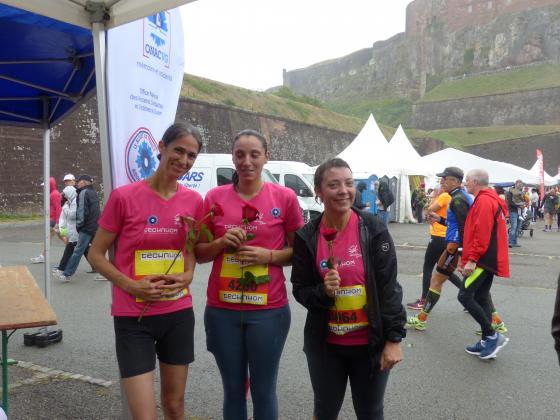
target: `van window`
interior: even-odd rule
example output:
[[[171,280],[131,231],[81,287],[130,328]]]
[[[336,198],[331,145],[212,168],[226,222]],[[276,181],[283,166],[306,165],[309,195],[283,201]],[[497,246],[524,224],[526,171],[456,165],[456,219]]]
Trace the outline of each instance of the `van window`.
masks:
[[[233,182],[232,180],[234,169],[230,168],[218,168],[217,171],[217,184],[218,186],[230,184]]]
[[[272,174],[276,179],[279,183],[280,180],[280,174],[278,173],[272,173]]]
[[[293,190],[298,196],[303,197],[313,197],[313,194],[308,187],[304,182],[304,181],[297,176],[296,175],[286,174],[284,177],[285,186]]]

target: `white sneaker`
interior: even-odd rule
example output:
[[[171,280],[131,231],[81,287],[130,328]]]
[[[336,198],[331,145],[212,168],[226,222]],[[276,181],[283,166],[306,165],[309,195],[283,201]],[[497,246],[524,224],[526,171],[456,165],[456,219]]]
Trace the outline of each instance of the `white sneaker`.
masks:
[[[64,272],[56,268],[53,268],[52,270],[52,274],[54,275],[58,275],[63,273]]]
[[[94,277],[94,281],[107,281],[107,278],[101,275],[97,275]]]
[[[30,258],[30,259],[33,264],[37,264],[44,263],[45,261],[45,259],[43,255],[38,255],[40,256]]]
[[[65,276],[62,271],[57,277],[58,279],[61,283],[66,283],[70,282],[70,277]]]

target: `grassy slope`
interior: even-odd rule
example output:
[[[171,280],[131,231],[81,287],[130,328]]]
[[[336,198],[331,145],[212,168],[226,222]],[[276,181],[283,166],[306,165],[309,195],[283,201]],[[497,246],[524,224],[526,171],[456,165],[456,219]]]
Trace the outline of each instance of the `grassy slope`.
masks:
[[[471,77],[445,82],[437,86],[428,92],[419,102],[419,103],[497,94],[529,90],[533,90],[560,86],[560,65],[546,64],[545,65],[535,66],[519,69],[511,70],[507,70],[492,74]]]
[[[429,131],[410,129],[404,130],[410,138],[422,138],[429,137],[441,140],[450,147],[459,148],[466,146],[504,140],[508,140],[525,137],[550,133],[560,133],[560,126],[550,125],[541,126],[533,125],[525,125],[521,126],[482,127],[446,129]]]
[[[274,94],[254,91],[190,75],[185,75],[181,93],[182,96],[239,108],[272,115],[338,130],[355,133],[359,132],[365,121],[364,119],[338,114],[329,110],[303,102],[306,98],[302,97],[300,102],[295,94],[292,98],[281,97]]]

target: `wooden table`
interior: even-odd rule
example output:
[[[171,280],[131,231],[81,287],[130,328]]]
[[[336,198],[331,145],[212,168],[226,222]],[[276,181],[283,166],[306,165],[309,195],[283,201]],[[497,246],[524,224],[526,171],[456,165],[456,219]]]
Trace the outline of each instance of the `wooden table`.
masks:
[[[43,295],[35,280],[26,266],[12,266],[10,267],[0,267],[0,329],[2,333],[2,406],[4,410],[8,415],[8,341],[11,335],[18,329],[48,326],[57,324],[56,316],[52,308]],[[10,334],[7,333],[12,330]]]

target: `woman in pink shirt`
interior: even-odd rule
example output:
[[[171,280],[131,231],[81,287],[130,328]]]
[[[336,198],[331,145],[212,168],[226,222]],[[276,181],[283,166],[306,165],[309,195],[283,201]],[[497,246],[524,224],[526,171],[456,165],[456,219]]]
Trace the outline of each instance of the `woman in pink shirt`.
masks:
[[[307,359],[314,396],[314,418],[318,420],[337,419],[349,378],[355,412],[359,420],[383,419],[383,399],[390,369],[402,360],[401,341],[405,336],[406,313],[402,304],[402,290],[397,280],[397,264],[394,246],[385,224],[377,217],[353,208],[355,189],[353,176],[347,162],[335,157],[319,166],[314,176],[315,192],[325,207],[322,216],[312,220],[296,233],[291,280],[295,297],[308,311],[304,332],[304,349]]]
[[[118,364],[130,410],[134,419],[155,419],[157,415],[153,386],[156,354],[159,361],[161,384],[161,403],[166,419],[184,419],[184,397],[189,364],[194,360],[194,318],[191,295],[188,288],[193,278],[195,259],[193,253],[186,250],[187,227],[180,216],[201,220],[203,200],[197,192],[187,189],[177,182],[193,165],[202,145],[200,134],[196,128],[188,124],[176,123],[167,129],[158,145],[160,163],[154,173],[146,179],[113,190],[99,221],[99,227],[89,254],[93,264],[100,273],[112,282],[112,303]],[[114,245],[114,261],[109,261],[104,255]],[[155,159],[151,155],[145,159]]]
[[[196,247],[197,262],[213,261],[207,292],[207,305],[205,313],[205,325],[208,350],[213,353],[221,374],[224,390],[223,417],[227,419],[247,419],[246,385],[249,381],[254,408],[254,420],[275,420],[278,416],[276,386],[279,361],[290,325],[290,313],[282,266],[291,264],[293,233],[303,225],[302,213],[295,194],[292,190],[276,184],[263,182],[261,174],[268,157],[267,140],[255,130],[243,130],[233,139],[233,161],[236,168],[234,183],[212,189],[205,197],[205,213],[219,208],[209,226],[214,238],[211,242],[199,242]]]

